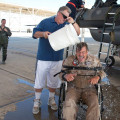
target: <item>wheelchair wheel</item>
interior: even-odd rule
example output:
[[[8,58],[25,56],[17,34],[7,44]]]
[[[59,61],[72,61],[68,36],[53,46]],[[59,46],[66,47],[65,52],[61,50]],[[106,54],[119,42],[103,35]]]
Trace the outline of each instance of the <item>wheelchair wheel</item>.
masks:
[[[63,119],[63,103],[65,100],[65,83],[62,83],[60,89],[59,101],[58,106],[58,119],[61,120]]]
[[[105,61],[105,62],[109,68],[110,67],[113,66],[115,62],[115,60],[113,56],[109,56],[108,59],[106,56]]]

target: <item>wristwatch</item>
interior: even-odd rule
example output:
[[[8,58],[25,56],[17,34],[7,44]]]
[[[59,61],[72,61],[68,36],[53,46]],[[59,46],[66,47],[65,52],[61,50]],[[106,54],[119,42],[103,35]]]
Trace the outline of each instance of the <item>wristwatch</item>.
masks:
[[[75,20],[72,24],[72,25],[76,23]]]

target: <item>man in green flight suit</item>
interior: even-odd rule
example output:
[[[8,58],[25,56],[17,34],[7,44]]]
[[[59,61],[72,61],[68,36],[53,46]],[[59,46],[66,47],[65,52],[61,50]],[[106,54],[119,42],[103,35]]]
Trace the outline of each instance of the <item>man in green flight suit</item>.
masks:
[[[9,28],[5,26],[6,22],[6,19],[2,19],[1,21],[0,32],[0,51],[2,48],[2,64],[6,64],[5,63],[7,56],[7,49],[9,36],[13,35],[12,34]]]

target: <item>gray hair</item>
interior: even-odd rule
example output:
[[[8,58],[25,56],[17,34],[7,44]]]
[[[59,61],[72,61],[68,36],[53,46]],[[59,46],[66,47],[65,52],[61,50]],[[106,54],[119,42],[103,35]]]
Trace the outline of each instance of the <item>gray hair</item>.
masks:
[[[67,10],[69,14],[71,13],[71,9],[70,8],[66,6],[63,6],[59,8],[58,12],[63,12],[61,11]]]

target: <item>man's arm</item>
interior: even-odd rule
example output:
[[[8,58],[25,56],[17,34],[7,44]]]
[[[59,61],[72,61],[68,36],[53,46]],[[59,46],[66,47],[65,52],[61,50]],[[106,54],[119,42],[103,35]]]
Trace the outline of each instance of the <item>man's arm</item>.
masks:
[[[33,35],[32,35],[34,39],[38,38],[43,37],[46,39],[49,37],[47,36],[51,33],[48,31],[44,31],[43,29],[45,25],[45,23],[43,19],[37,26],[38,27],[33,28]]]
[[[44,21],[43,21],[39,23],[38,26],[33,29],[33,37],[34,39],[38,38],[43,37],[46,39],[49,37],[47,36],[51,33],[48,31],[43,31],[44,23]]]
[[[97,76],[91,78],[89,81],[91,84],[97,84],[101,78],[99,78],[101,77],[97,75]]]
[[[67,20],[68,22],[72,24],[76,31],[78,36],[80,35],[80,28],[78,24],[76,23],[72,17],[68,17]]]
[[[62,73],[61,72],[59,76],[60,78],[63,79],[63,76],[68,82],[73,81],[75,77],[77,74],[76,73],[71,73],[71,71],[70,70],[66,70],[66,68],[63,67],[62,70],[65,72],[62,72]],[[66,66],[71,66],[71,64],[74,58],[74,56],[70,56],[63,61],[63,66],[67,65]],[[66,71],[65,70],[66,70]]]
[[[11,36],[12,34],[9,28],[7,27],[5,27],[4,30],[7,34],[7,36]]]
[[[76,78],[74,77],[78,75],[76,74],[68,73],[70,74],[67,74],[63,77],[69,82],[74,80]]]
[[[51,33],[47,31],[46,32],[42,32],[38,31],[36,32],[35,32],[33,36],[36,38],[45,37],[43,38],[47,39],[49,34]]]
[[[105,77],[106,77],[106,72],[105,74],[104,70],[99,70],[101,71],[97,71],[96,76],[95,76],[88,81],[92,84],[96,84]],[[97,62],[97,66],[95,67],[102,67],[101,62],[100,64],[100,60],[96,59],[95,61]]]
[[[79,25],[75,22],[72,23],[76,31],[78,36],[80,35],[80,29]]]

